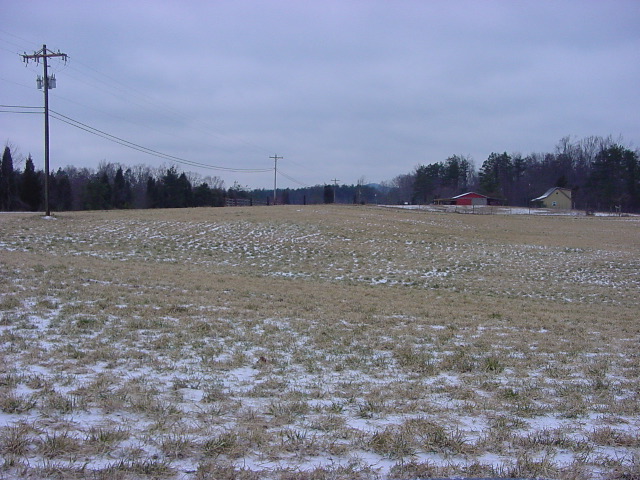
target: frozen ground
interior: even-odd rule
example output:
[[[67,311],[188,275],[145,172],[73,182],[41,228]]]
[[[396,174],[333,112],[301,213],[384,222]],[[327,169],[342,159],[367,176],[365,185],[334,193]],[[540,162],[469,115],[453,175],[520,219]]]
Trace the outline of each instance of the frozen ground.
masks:
[[[640,424],[638,294],[640,290],[638,224],[634,219],[564,219],[569,222],[618,222],[559,224],[560,219],[513,220],[434,215],[430,213],[332,207],[207,211],[68,213],[51,222],[23,215],[3,216],[0,243],[2,278],[0,300],[0,452],[3,457],[0,478],[55,476],[73,478],[425,478],[431,476],[508,476],[584,479],[637,478]],[[607,241],[606,228],[617,231],[616,242]],[[564,228],[569,232],[541,237]]]
[[[514,207],[506,206],[467,206],[445,205],[429,205],[385,205],[386,208],[393,208],[413,210],[420,210],[428,212],[441,213],[484,214],[517,215],[561,216],[587,216],[586,212],[582,210],[565,210],[545,208]],[[638,216],[631,214],[621,214],[613,212],[593,212],[593,216],[603,217]]]

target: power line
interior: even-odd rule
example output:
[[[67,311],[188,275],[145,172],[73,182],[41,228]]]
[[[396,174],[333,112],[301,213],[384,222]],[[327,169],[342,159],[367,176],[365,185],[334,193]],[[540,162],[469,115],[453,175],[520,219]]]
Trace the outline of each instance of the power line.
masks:
[[[185,159],[179,162],[176,157],[149,149],[140,145],[130,142],[88,125],[73,119],[72,118],[50,109],[49,111],[52,117],[61,122],[118,144],[147,154],[156,156],[192,166],[204,168],[217,168],[214,166],[195,162]],[[11,105],[0,104],[0,113],[42,114],[43,107],[39,106]],[[304,187],[311,188],[311,185],[296,179],[281,170],[276,171],[283,177],[294,183]],[[227,171],[234,172],[263,173],[270,169],[227,169]],[[23,111],[19,111],[14,109],[26,109]],[[226,167],[216,167],[221,169],[225,169]],[[282,159],[282,156],[277,156],[278,159]]]
[[[68,76],[86,85],[95,87],[97,85],[104,91],[124,102],[135,105],[143,109],[162,113],[169,118],[191,121],[190,117],[171,108],[144,92],[129,85],[123,83],[116,78],[100,71],[74,57],[73,64],[69,64],[70,69],[85,77],[85,79],[72,75],[67,71]],[[230,140],[263,151],[268,151],[269,149],[246,140],[216,132],[206,121],[204,124],[195,124],[195,128],[207,134]],[[0,29],[0,33],[10,36],[26,44],[31,44],[29,40]],[[0,41],[22,48],[18,43],[0,37]],[[55,96],[87,108],[87,106],[75,101],[67,99],[59,95]],[[103,87],[107,87],[106,91]]]
[[[304,187],[311,188],[311,185],[307,184],[296,179],[288,175],[281,170],[279,170],[279,174],[284,177],[291,181],[291,182],[295,183]]]
[[[10,110],[0,109],[0,113],[4,113],[23,114],[42,114],[42,112],[28,111],[24,111]]]
[[[54,118],[65,123],[105,139],[140,152],[161,158],[175,161],[179,163],[197,167],[241,173],[262,173],[270,171],[270,169],[243,169],[223,167],[197,162],[172,155],[157,151],[129,141],[95,128],[54,111],[50,111],[56,115]]]
[[[72,66],[70,68],[83,75],[106,86],[112,91],[108,92],[115,97],[127,102],[133,103],[142,108],[147,109],[149,108],[141,103],[141,101],[151,106],[150,110],[167,115],[173,120],[176,118],[186,121],[191,122],[192,118],[168,106],[161,101],[130,85],[126,85],[115,78],[103,73],[92,67],[80,61],[76,58],[73,63],[81,66],[86,69],[96,73],[99,77],[76,68]],[[210,136],[212,135],[221,138],[231,140],[236,143],[242,144],[265,152],[269,149],[246,140],[217,132],[208,121],[201,124],[195,124],[194,127]],[[126,95],[130,100],[125,99],[121,94]],[[76,78],[76,80],[83,81]]]
[[[0,108],[15,108],[34,109],[41,109],[44,107],[38,106],[32,106],[14,105],[0,105]]]
[[[16,82],[3,77],[0,77],[0,81],[1,80],[5,82],[13,84],[18,86],[23,87],[27,89],[32,90],[33,87],[25,84],[23,83]]]
[[[33,42],[9,32],[3,29],[0,29],[0,33],[2,33],[6,35],[8,35],[22,41],[23,42],[34,45],[36,45],[31,43]],[[21,48],[23,47],[19,45],[12,42],[13,41],[5,40],[3,39],[4,42],[13,44],[13,45]]]
[[[0,105],[0,112],[3,113],[29,114],[42,114],[43,107],[35,106],[11,105]]]
[[[79,129],[134,150],[153,156],[174,161],[178,163],[201,168],[239,173],[262,173],[270,171],[270,169],[248,169],[224,167],[198,162],[158,151],[135,143],[116,136],[103,131],[71,118],[58,112],[50,110],[53,117],[62,122]]]
[[[155,99],[146,93],[122,82],[117,78],[104,73],[74,56],[72,64],[65,63],[67,75],[88,86],[99,88],[113,96],[125,102],[132,103],[146,110],[154,110],[172,116],[177,119],[193,120],[184,114]],[[271,169],[248,169],[224,167],[197,162],[151,149],[108,133],[57,112],[52,112],[55,119],[61,122],[125,147],[153,156],[178,163],[196,167],[214,170],[239,173],[266,173]],[[215,132],[215,128],[210,128],[210,122],[192,125],[197,130],[206,131],[207,134],[229,139],[236,143],[243,144],[266,152],[266,147],[243,139],[233,135],[227,135]],[[0,28],[0,33],[13,38],[0,38],[0,42],[20,50],[32,43],[27,39],[10,33]],[[0,113],[18,114],[37,113],[42,112],[30,112],[17,106],[0,106]],[[278,173],[290,181],[301,186],[309,187],[311,186],[296,179],[282,171],[278,172],[276,165],[274,175]],[[68,101],[87,108],[91,108],[106,113],[102,111],[56,94],[55,97]],[[22,54],[0,47],[2,49],[25,58]],[[27,88],[28,86],[0,78],[9,82]],[[301,165],[289,160],[292,163],[308,170],[308,166]],[[120,118],[120,120],[131,122],[128,118]],[[80,75],[71,75],[72,70]]]
[[[284,163],[288,163],[293,164],[293,165],[303,169],[311,174],[315,177],[322,173],[320,172],[322,171],[318,170],[312,166],[311,165],[311,169],[309,165],[302,164],[291,159],[292,158],[287,158]]]

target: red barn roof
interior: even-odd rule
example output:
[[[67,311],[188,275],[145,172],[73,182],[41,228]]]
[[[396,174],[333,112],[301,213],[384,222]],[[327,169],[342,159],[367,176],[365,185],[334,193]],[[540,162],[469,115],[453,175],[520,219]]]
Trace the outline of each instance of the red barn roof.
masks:
[[[469,198],[490,198],[486,196],[475,192],[468,192],[452,197],[452,199]]]

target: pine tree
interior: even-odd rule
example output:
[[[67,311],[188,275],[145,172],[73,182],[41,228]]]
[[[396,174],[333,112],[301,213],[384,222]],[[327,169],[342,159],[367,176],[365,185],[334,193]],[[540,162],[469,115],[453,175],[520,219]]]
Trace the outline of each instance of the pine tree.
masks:
[[[10,210],[14,208],[15,204],[16,191],[15,178],[12,155],[9,146],[5,146],[0,167],[0,209],[5,210]]]
[[[510,193],[513,181],[513,165],[511,157],[505,152],[504,154],[491,153],[487,159],[483,164],[479,173],[480,190],[487,195],[511,200]]]
[[[159,208],[159,192],[157,183],[155,179],[150,175],[147,180],[146,193],[147,204],[147,208]]]
[[[51,176],[55,179],[55,188],[53,191],[55,198],[55,209],[61,211],[67,211],[72,210],[74,202],[73,188],[68,174],[59,169],[55,176]]]
[[[160,202],[158,206],[161,208],[173,208],[177,206],[178,176],[176,167],[171,167],[161,179],[158,186]]]
[[[112,207],[111,201],[112,195],[112,191],[107,172],[104,172],[100,175],[95,175],[87,184],[85,190],[84,205],[86,209],[93,210],[106,210]]]
[[[439,194],[446,175],[446,167],[441,163],[434,163],[427,165],[421,165],[416,168],[414,176],[413,195],[413,200],[418,203],[430,203]]]
[[[592,165],[591,173],[587,183],[587,187],[595,204],[596,208],[613,210],[615,208],[621,208],[625,210],[635,210],[639,204],[638,193],[638,154],[619,145],[613,145],[602,150],[596,157]]]
[[[334,188],[329,185],[325,185],[324,187],[323,196],[323,200],[325,204],[335,203],[334,202],[334,198],[333,189]]]
[[[176,202],[176,206],[180,208],[189,207],[193,206],[193,197],[192,186],[185,173],[182,173],[178,178],[176,196],[177,194]]]
[[[193,206],[200,207],[209,206],[213,206],[214,202],[213,192],[209,187],[207,183],[202,183],[194,189],[193,194]]]
[[[26,161],[24,171],[22,175],[20,190],[20,198],[28,208],[31,211],[36,211],[39,207],[41,203],[43,194],[40,176],[36,173],[33,161],[30,154]]]
[[[122,169],[120,166],[115,174],[112,191],[112,204],[114,208],[119,209],[129,208],[131,206],[132,196],[132,190],[130,184],[125,177]]]

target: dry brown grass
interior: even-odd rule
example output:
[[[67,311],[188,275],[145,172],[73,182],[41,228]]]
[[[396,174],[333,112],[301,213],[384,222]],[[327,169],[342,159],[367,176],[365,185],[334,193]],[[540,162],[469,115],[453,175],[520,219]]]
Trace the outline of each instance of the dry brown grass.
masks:
[[[32,214],[0,214],[0,452],[6,458],[0,472],[9,478],[58,471],[61,477],[138,478],[364,478],[442,475],[603,478],[637,470],[640,422],[640,323],[640,222],[639,218],[545,217],[518,215],[460,215],[348,206],[285,207],[64,213],[49,221]]]

